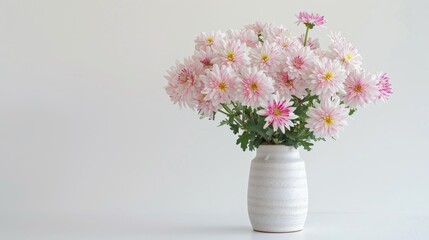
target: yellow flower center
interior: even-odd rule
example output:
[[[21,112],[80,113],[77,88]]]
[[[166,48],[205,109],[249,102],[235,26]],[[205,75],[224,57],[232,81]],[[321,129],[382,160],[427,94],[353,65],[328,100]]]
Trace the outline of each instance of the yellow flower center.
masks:
[[[349,51],[348,53],[346,53],[344,58],[342,60],[343,62],[347,62],[351,60],[353,56],[352,55]]]
[[[329,116],[325,116],[323,119],[325,125],[329,125],[328,126],[333,124],[333,120],[331,116],[327,115]]]
[[[282,44],[283,49],[287,49],[288,47],[289,46],[285,43],[283,43],[283,46]]]
[[[229,61],[234,61],[235,57],[235,53],[231,51],[227,53],[227,56],[226,56]]]
[[[180,80],[185,83],[189,81],[190,79],[188,76],[184,75],[180,77]]]
[[[218,88],[220,90],[223,92],[225,92],[226,91],[228,87],[226,83],[222,81],[222,82],[219,83]]]
[[[208,37],[207,40],[207,42],[211,44],[212,42],[213,44],[214,40],[212,37]]]
[[[268,61],[269,60],[269,56],[267,54],[263,54],[261,57],[261,58],[264,63]]]
[[[281,111],[277,108],[275,109],[274,110],[274,115],[279,116],[281,115]]]
[[[286,87],[290,88],[293,87],[293,81],[291,80],[285,80],[285,83]]]
[[[357,85],[354,87],[354,91],[357,92],[361,92],[362,90],[362,86],[361,85]]]
[[[257,83],[252,83],[250,86],[250,87],[252,91],[256,91],[260,88],[259,87]]]
[[[334,75],[332,72],[326,72],[323,77],[324,80],[328,81],[332,79]]]

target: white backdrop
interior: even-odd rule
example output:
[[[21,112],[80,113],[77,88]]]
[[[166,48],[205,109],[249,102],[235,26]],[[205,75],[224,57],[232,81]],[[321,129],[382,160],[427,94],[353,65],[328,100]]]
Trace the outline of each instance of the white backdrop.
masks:
[[[9,1],[1,0],[0,8],[0,223],[16,219],[55,217],[130,217],[167,216],[171,214],[246,215],[246,195],[249,166],[254,153],[244,152],[234,143],[236,139],[227,127],[217,127],[218,123],[199,119],[196,113],[171,104],[163,88],[166,84],[164,73],[175,61],[192,54],[194,37],[202,31],[225,30],[257,21],[271,22],[283,25],[300,34],[304,29],[296,26],[294,14],[302,10],[321,13],[326,16],[328,29],[311,32],[311,37],[318,36],[325,48],[329,30],[340,31],[357,47],[364,58],[364,67],[370,71],[386,71],[391,78],[394,94],[387,104],[372,105],[356,113],[339,140],[318,143],[311,152],[301,151],[307,165],[310,196],[310,212],[365,212],[429,214],[429,158],[427,152],[429,129],[429,109],[425,99],[429,86],[428,46],[429,38],[427,29],[429,4],[425,1],[409,0],[347,1],[214,1]]]

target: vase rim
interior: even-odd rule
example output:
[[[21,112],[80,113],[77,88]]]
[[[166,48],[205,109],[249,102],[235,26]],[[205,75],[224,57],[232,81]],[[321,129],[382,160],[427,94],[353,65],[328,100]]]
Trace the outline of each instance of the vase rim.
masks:
[[[260,145],[257,150],[258,153],[263,153],[267,152],[274,153],[274,152],[281,153],[299,153],[299,149],[294,148],[296,147],[291,146],[279,145],[271,144],[269,145]]]
[[[262,144],[260,145],[259,145],[258,149],[261,148],[280,148],[293,149],[300,150],[292,146],[288,146],[279,144]]]

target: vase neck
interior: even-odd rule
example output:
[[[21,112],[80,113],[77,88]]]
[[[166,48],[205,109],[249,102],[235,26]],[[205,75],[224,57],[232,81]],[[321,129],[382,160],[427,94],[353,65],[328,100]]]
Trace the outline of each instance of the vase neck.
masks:
[[[284,160],[291,159],[300,159],[300,154],[299,149],[297,149],[291,146],[277,145],[260,145],[258,149],[257,150],[256,157],[258,158],[262,158],[266,160],[273,159],[286,159]]]

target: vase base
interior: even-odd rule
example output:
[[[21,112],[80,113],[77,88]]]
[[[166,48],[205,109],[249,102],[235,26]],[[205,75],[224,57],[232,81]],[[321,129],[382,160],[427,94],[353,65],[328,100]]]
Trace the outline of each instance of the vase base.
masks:
[[[257,232],[266,233],[293,233],[302,231],[304,229],[291,230],[281,231],[283,230],[278,231],[262,230],[253,229],[253,231]]]

